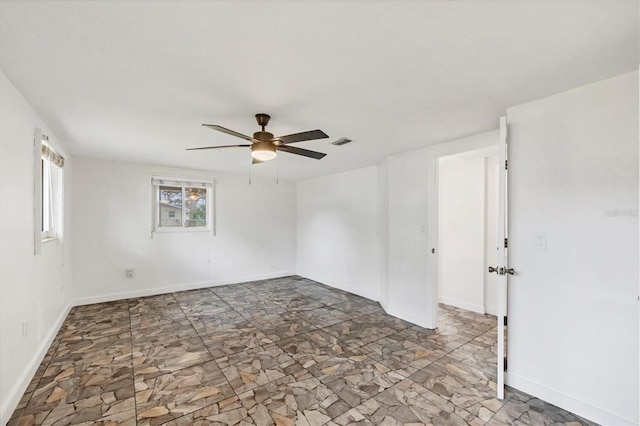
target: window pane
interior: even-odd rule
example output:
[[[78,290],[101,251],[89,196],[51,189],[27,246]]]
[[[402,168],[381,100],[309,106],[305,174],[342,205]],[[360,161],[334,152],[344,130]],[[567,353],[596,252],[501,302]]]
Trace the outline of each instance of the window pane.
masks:
[[[48,196],[45,190],[46,186],[47,188],[45,173],[46,173],[45,166],[45,160],[41,159],[41,194],[41,232],[48,232],[48,219],[47,214]]]
[[[159,227],[182,227],[182,188],[178,187],[160,186],[159,191]]]
[[[206,197],[207,195],[206,188],[192,188],[188,187],[184,189],[187,198],[185,201],[185,214],[186,216],[185,227],[206,227],[206,208],[207,202]]]
[[[61,237],[60,232],[62,228],[62,177],[63,169],[49,162],[50,183],[50,201],[49,199],[50,207],[50,231],[54,231],[54,235],[50,235],[50,237]]]
[[[51,174],[51,165],[49,161],[45,159],[41,159],[42,169],[42,232],[48,233],[51,229],[52,221],[52,197]]]

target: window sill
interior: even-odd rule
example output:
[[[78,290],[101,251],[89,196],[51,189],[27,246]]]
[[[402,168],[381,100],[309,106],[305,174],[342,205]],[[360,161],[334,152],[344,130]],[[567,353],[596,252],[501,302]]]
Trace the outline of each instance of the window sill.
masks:
[[[211,232],[211,230],[206,228],[182,228],[176,227],[175,229],[169,228],[158,228],[153,231],[155,233],[207,233]]]

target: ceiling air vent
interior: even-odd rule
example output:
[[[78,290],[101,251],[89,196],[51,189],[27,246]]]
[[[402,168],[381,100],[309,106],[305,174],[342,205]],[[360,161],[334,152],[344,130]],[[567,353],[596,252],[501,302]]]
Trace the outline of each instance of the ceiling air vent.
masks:
[[[339,146],[347,144],[353,141],[352,140],[347,138],[345,138],[343,137],[335,141],[331,142],[334,145]]]

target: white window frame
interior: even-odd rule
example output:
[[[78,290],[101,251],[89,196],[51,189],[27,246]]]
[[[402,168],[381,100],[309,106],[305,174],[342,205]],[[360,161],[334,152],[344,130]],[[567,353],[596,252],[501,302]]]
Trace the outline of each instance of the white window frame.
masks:
[[[41,129],[36,128],[34,134],[34,254],[40,254],[42,243],[62,239],[64,219],[64,159],[60,152],[49,139],[47,135],[43,134]]]
[[[202,232],[210,232],[213,236],[214,228],[213,206],[214,190],[214,179],[208,178],[181,176],[151,175],[152,197],[152,233],[179,233]],[[159,206],[160,200],[160,186],[182,187],[182,205],[181,226],[164,227],[160,226],[160,210]],[[194,188],[206,188],[206,226],[200,227],[186,227],[185,224],[186,188]]]

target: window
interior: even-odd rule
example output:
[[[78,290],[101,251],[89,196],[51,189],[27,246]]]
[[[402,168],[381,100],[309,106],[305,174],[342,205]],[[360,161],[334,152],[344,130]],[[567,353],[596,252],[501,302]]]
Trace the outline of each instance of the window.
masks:
[[[41,179],[42,191],[42,211],[41,230],[43,239],[50,238],[57,238],[61,236],[62,200],[62,180],[63,174],[62,169],[64,165],[64,158],[55,152],[48,142],[48,139],[43,139],[41,161],[42,175]]]
[[[212,229],[211,206],[213,184],[211,180],[205,180],[189,178],[175,178],[153,177],[152,182],[154,197],[154,231],[208,231]]]
[[[64,159],[51,144],[48,137],[42,133],[40,129],[36,129],[34,141],[34,202],[36,206],[34,218],[34,228],[35,254],[39,254],[41,250],[41,241],[50,240],[62,237],[63,221],[63,175]]]

